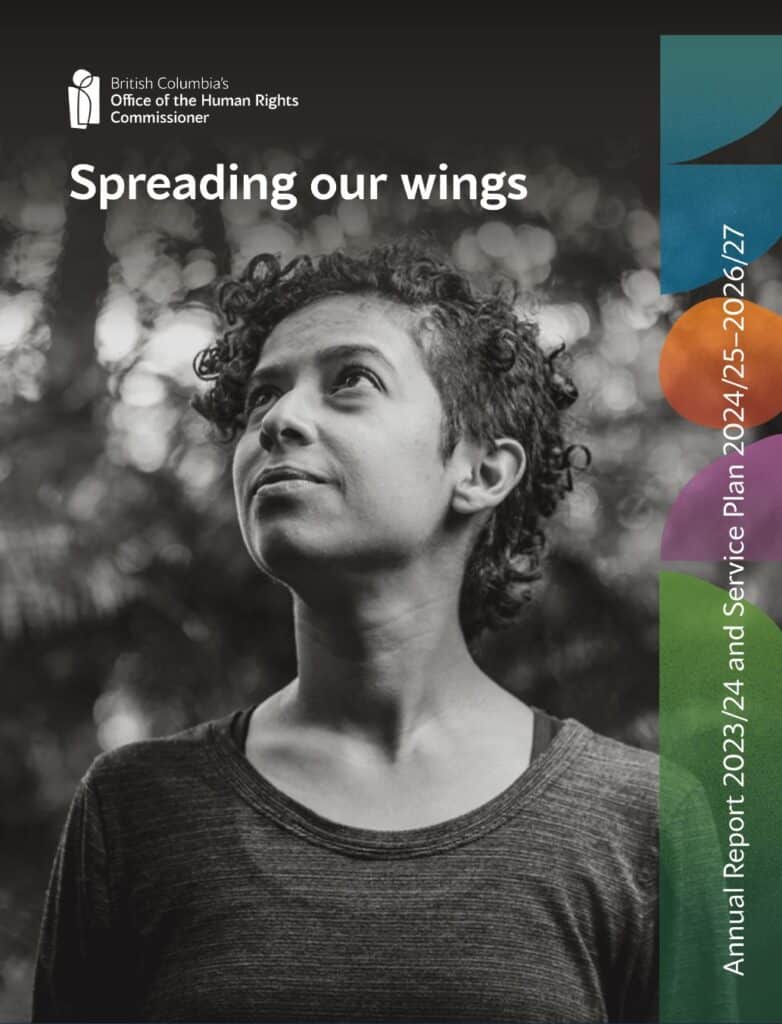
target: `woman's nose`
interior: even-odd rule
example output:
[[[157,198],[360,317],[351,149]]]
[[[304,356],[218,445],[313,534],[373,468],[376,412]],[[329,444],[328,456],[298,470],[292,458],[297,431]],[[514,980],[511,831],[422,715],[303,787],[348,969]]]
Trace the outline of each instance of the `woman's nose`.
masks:
[[[313,417],[313,401],[304,394],[303,390],[292,388],[277,398],[267,413],[263,416],[259,436],[260,445],[268,452],[276,445],[285,441],[301,444],[310,444],[315,438],[316,432]]]

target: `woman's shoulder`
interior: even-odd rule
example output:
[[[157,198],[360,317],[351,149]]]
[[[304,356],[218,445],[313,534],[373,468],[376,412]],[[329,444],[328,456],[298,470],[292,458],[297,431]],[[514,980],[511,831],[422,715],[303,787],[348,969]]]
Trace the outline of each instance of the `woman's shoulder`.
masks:
[[[567,835],[578,836],[579,849],[584,853],[583,844],[590,845],[587,837],[592,837],[600,851],[614,851],[646,862],[656,848],[659,823],[659,756],[655,753],[603,735],[572,719],[565,719],[566,728],[560,731],[559,756],[560,761],[554,782],[548,788],[540,811]]]
[[[211,764],[210,751],[213,732],[225,719],[220,718],[207,720],[164,735],[131,742],[101,753],[94,758],[82,779],[82,784],[99,795],[121,794],[124,802],[136,791],[149,794],[151,788],[174,793],[192,787],[195,781],[207,775]]]
[[[609,794],[623,793],[640,798],[657,798],[659,787],[659,755],[653,751],[635,746],[621,740],[601,734],[578,722],[578,730],[583,738],[578,765],[578,773],[583,779],[585,784]]]

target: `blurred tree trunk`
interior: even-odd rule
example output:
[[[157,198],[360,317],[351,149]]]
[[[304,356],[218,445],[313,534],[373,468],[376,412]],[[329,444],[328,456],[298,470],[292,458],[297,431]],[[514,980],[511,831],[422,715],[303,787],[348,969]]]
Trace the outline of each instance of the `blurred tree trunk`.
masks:
[[[51,289],[52,312],[51,321],[52,340],[41,406],[52,424],[63,419],[73,422],[78,421],[95,435],[95,443],[102,443],[102,426],[93,415],[95,403],[104,393],[106,375],[96,360],[94,341],[95,325],[99,305],[108,285],[109,256],[104,243],[105,212],[98,209],[97,203],[70,199],[64,241]]]
[[[218,277],[226,275],[230,272],[230,253],[220,204],[199,197],[195,202],[202,226],[202,245],[213,253]],[[199,161],[191,171],[198,176],[214,170],[215,165],[223,158],[216,147],[204,147],[199,153]]]

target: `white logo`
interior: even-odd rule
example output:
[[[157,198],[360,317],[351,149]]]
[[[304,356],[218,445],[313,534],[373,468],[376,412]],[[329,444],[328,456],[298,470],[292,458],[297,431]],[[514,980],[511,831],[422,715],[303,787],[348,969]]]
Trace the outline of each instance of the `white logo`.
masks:
[[[83,129],[92,124],[100,124],[100,78],[86,70],[81,69],[74,72],[72,80],[74,85],[68,86],[68,102],[71,128],[78,129]]]

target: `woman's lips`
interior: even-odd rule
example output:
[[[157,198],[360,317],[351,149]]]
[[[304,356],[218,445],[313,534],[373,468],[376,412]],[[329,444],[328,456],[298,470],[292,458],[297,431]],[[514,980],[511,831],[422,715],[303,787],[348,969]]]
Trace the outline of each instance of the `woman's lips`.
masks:
[[[309,483],[324,483],[324,479],[319,475],[303,468],[291,465],[267,466],[254,480],[251,487],[251,497],[254,497],[259,489],[266,488],[279,483],[296,483],[300,482]]]
[[[321,477],[294,467],[282,467],[265,470],[254,483],[251,495],[251,504],[275,497],[294,497],[305,494],[312,487],[321,486],[328,482]]]
[[[325,482],[309,478],[295,477],[297,478],[284,478],[263,483],[255,489],[253,500],[260,498],[276,494],[284,494],[288,493],[293,494],[311,487],[320,486]]]

